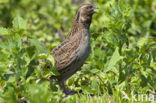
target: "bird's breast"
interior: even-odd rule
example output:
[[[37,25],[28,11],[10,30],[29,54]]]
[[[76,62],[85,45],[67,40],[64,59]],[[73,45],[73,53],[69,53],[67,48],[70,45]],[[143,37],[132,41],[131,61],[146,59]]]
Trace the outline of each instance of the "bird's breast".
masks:
[[[84,60],[85,61],[89,55],[91,51],[90,42],[90,34],[89,30],[85,30],[81,33],[82,37],[82,39],[81,37],[79,48],[78,57],[81,58],[82,62]]]

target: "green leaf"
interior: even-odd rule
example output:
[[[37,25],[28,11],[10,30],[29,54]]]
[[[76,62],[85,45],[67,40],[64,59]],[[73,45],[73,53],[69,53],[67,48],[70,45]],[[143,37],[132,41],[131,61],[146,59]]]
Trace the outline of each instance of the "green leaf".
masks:
[[[29,58],[31,58],[31,60],[34,56],[36,52],[36,50],[35,46],[30,46],[26,48],[26,50],[28,54]]]
[[[139,39],[137,43],[138,46],[141,47],[145,44],[147,43],[149,35],[148,31],[146,35],[146,36]]]
[[[51,62],[54,67],[55,63],[53,56],[49,54],[47,54],[41,53],[43,54],[39,54],[40,59],[41,58],[45,58]]]
[[[150,63],[151,67],[153,67],[156,71],[156,63],[152,62],[151,61],[151,65]]]
[[[92,73],[96,73],[100,71],[97,69],[91,69],[90,72]]]
[[[55,63],[54,58],[52,55],[48,55],[47,60],[48,58],[49,62],[50,60],[54,67]]]
[[[122,55],[121,57],[118,51],[119,49],[118,46],[111,57],[111,59],[107,62],[105,67],[104,70],[106,72],[110,70],[114,67],[117,62],[123,58]]]
[[[25,20],[21,17],[20,16],[16,16],[13,20],[12,24],[13,22],[13,28],[17,30],[25,30],[26,28],[27,23],[26,20]]]
[[[16,42],[18,47],[21,47],[22,45],[22,41],[20,35],[16,34],[15,37]]]
[[[0,28],[0,35],[4,36],[5,35],[9,35],[9,33],[8,29],[1,27]]]
[[[48,53],[48,51],[43,44],[36,39],[32,38],[29,39],[29,40],[31,44],[35,46],[39,51],[39,52],[44,53]]]
[[[97,90],[98,86],[97,79],[95,77],[92,81],[91,86],[93,90]]]
[[[14,78],[16,77],[10,76],[8,81],[7,82],[11,83],[15,82],[16,79]]]

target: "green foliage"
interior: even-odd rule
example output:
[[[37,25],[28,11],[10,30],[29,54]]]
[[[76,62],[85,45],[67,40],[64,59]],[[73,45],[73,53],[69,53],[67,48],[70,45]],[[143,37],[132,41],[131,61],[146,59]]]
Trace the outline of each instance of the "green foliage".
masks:
[[[120,48],[116,48],[110,60],[106,62],[108,63],[104,65],[107,67],[105,67],[105,71],[107,71],[111,70],[120,59],[122,59],[122,55],[121,57],[118,51],[119,49]]]
[[[20,16],[16,16],[13,21],[12,24],[13,22],[13,28],[18,30],[25,29],[26,29],[26,21],[21,18]]]
[[[156,38],[156,1],[152,0],[97,0],[94,5],[99,8],[98,13],[94,15],[90,29],[91,33],[91,41],[92,53],[84,65],[81,71],[72,76],[67,82],[66,84],[70,89],[78,91],[82,90],[83,94],[76,94],[68,98],[63,98],[64,96],[60,89],[59,84],[55,81],[48,79],[52,75],[60,75],[55,69],[54,60],[50,53],[53,48],[57,46],[68,33],[71,27],[74,14],[79,5],[74,4],[69,0],[37,0],[33,1],[29,0],[0,0],[0,55],[0,96],[4,102],[11,103],[16,103],[25,99],[30,103],[44,103],[63,102],[72,103],[74,102],[103,103],[112,102],[112,98],[115,103],[131,103],[133,99],[129,100],[122,99],[123,95],[122,96],[123,91],[131,98],[131,93],[150,94],[154,94],[156,89]]]
[[[49,76],[57,74],[56,73],[54,65],[54,61],[53,57],[49,54],[48,50],[36,39],[29,37],[26,31],[26,22],[19,16],[17,16],[13,21],[13,28],[8,29],[2,28],[1,29],[2,33],[0,34],[6,37],[5,43],[1,41],[0,46],[0,50],[1,54],[0,61],[1,65],[0,70],[1,71],[0,76],[0,83],[3,88],[1,91],[0,95],[6,102],[13,103],[20,101],[23,97],[30,102],[39,102],[39,101],[43,103],[50,102],[54,100],[59,101],[59,98],[53,97],[52,94],[55,93],[60,92],[58,89],[53,90],[53,89],[49,87],[50,83],[48,79]],[[40,68],[40,66],[38,61],[39,61],[42,60],[40,63],[44,65],[47,61],[51,61],[48,63],[52,64],[48,70],[43,70],[46,68]],[[57,88],[56,85],[58,85],[54,83],[50,85],[56,88]],[[34,99],[34,97],[37,98],[41,98],[39,99]],[[4,35],[7,34],[8,32],[8,35]],[[57,95],[60,96],[61,98],[61,95]]]

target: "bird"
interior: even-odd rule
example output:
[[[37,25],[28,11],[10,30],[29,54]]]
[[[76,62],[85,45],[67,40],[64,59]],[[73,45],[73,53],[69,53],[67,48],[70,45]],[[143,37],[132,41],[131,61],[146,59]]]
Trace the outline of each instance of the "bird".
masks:
[[[91,52],[90,39],[90,25],[92,21],[92,18],[93,14],[98,13],[94,10],[97,9],[99,9],[91,4],[84,4],[80,6],[76,12],[72,26],[71,30],[65,40],[60,44],[53,49],[51,53],[54,58],[56,69],[56,70],[61,74],[57,76],[57,78],[60,83],[64,93],[67,95],[71,93],[65,86],[64,82],[74,74],[78,71],[82,69],[81,68],[85,62]]]

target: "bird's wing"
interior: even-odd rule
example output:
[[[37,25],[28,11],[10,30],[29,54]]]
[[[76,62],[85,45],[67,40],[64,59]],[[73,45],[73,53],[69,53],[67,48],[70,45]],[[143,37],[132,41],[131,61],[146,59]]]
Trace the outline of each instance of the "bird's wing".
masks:
[[[74,61],[78,58],[77,56],[78,48],[80,43],[81,37],[80,35],[74,34],[76,35],[69,38],[64,41],[59,45],[55,48],[53,49],[52,54],[55,60],[56,69],[58,70],[62,70],[74,62],[76,62]]]

